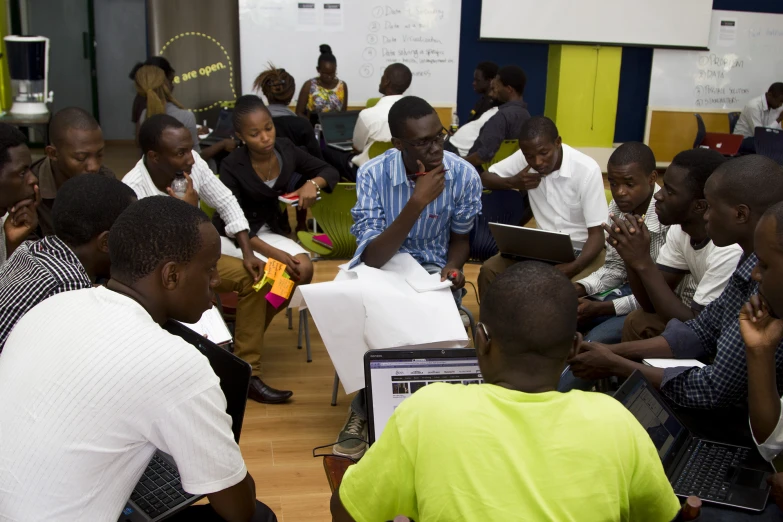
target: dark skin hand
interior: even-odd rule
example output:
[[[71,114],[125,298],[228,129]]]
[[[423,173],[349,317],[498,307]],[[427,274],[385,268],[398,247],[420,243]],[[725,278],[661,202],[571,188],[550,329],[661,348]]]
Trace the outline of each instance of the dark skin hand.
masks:
[[[446,266],[441,270],[441,281],[451,280],[454,288],[459,289],[463,288],[465,284],[465,279],[462,268],[469,258],[469,234],[457,234],[451,232]]]
[[[19,202],[8,209],[8,216],[4,224],[4,230],[6,245],[6,253],[9,257],[27,237],[37,228],[38,224],[37,209],[41,201],[39,186],[35,185],[33,188],[34,192],[34,197]]]
[[[597,301],[585,298],[579,298],[579,304],[577,310],[579,323],[595,317],[605,316],[607,315],[612,316],[616,315],[615,309],[612,301]]]
[[[778,473],[767,478],[767,482],[771,487],[770,494],[779,508],[783,509],[783,473]]]
[[[492,190],[516,190],[523,191],[535,189],[539,186],[543,175],[535,172],[530,172],[532,166],[528,165],[516,175],[511,177],[501,177],[494,173],[487,171],[482,172],[480,176],[483,184],[484,188]]]
[[[588,238],[579,256],[573,262],[556,265],[555,267],[562,272],[570,279],[586,268],[599,254],[604,247],[604,236],[602,226],[588,228]]]
[[[579,353],[567,361],[571,366],[571,370],[576,377],[589,380],[595,380],[612,376],[628,377],[636,370],[640,370],[645,376],[656,388],[660,388],[663,377],[663,370],[630,360],[617,354],[607,345],[599,343],[582,342]]]

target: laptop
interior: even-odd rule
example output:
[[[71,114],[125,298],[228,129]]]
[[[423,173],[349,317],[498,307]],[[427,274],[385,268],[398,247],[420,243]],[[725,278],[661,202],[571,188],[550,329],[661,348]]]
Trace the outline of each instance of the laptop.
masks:
[[[205,138],[200,140],[200,144],[210,146],[219,142],[227,138],[232,138],[234,135],[234,131],[232,119],[233,110],[231,109],[222,108],[219,114],[217,122],[211,133]]]
[[[735,156],[738,154],[744,138],[742,135],[719,133],[713,133],[707,132],[700,146],[708,148],[718,152],[725,156]]]
[[[614,395],[637,419],[650,436],[657,449],[665,471],[677,496],[683,498],[696,494],[703,502],[754,511],[762,511],[766,505],[770,489],[765,479],[774,472],[773,467],[760,456],[756,448],[736,446],[702,439],[695,436],[682,424],[641,372],[636,370]]]
[[[201,499],[204,495],[191,495],[183,490],[175,462],[172,457],[162,451],[157,450],[134,490],[117,522],[155,522],[163,520]],[[250,365],[182,324],[174,321],[169,321],[163,326],[169,333],[179,336],[192,345],[207,357],[212,368],[220,380],[220,385],[227,401],[227,413],[232,417],[232,431],[238,444],[244,416],[251,374]]]
[[[546,231],[538,229],[497,223],[489,223],[490,230],[502,256],[508,258],[520,261],[529,260],[535,260],[553,264],[569,263],[575,260],[578,251],[582,249],[585,244],[572,241],[568,234]]]
[[[384,428],[394,411],[405,399],[425,386],[438,382],[465,385],[484,383],[476,355],[475,349],[463,349],[427,349],[415,350],[395,349],[369,350],[364,357],[365,384],[368,412],[368,442],[372,445],[381,435]]]
[[[353,134],[360,111],[329,112],[320,113],[319,118],[325,143],[329,146],[336,149],[347,152],[353,150]]]

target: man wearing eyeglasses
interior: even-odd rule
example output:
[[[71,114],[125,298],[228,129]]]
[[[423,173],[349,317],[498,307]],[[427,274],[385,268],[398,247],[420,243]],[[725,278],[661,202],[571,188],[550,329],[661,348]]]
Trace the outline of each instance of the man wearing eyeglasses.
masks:
[[[469,236],[476,216],[481,210],[481,180],[474,168],[456,155],[444,152],[443,145],[447,134],[432,106],[420,97],[408,96],[396,102],[389,111],[389,126],[394,148],[366,163],[359,169],[357,179],[357,203],[351,212],[354,222],[350,232],[357,238],[358,248],[349,266],[355,266],[362,262],[371,267],[381,268],[397,253],[408,253],[430,273],[439,273],[442,280],[452,279],[455,302],[460,303],[465,280],[462,269],[469,256]],[[358,459],[366,450],[367,418],[364,391],[359,391],[351,406],[351,411],[333,449],[335,454]]]

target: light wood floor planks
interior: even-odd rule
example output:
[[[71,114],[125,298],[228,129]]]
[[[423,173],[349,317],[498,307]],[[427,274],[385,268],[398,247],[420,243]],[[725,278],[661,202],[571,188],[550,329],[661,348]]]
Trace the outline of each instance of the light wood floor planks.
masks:
[[[294,390],[292,402],[281,405],[264,405],[249,401],[240,444],[248,468],[255,480],[258,498],[273,509],[281,522],[310,522],[330,520],[329,507],[330,492],[321,459],[312,458],[312,448],[334,442],[347,414],[351,396],[346,396],[341,387],[336,408],[330,405],[334,370],[314,323],[310,319],[310,329],[313,363],[307,363],[304,349],[296,350],[298,318],[294,313],[294,330],[288,330],[286,317],[282,312],[272,323],[265,337],[264,368],[264,380],[274,387]],[[343,261],[320,261],[315,263],[315,282],[332,281]],[[468,285],[468,294],[463,302],[478,319],[478,304],[472,288]],[[466,279],[475,283],[479,269],[479,265],[467,265],[465,269]]]

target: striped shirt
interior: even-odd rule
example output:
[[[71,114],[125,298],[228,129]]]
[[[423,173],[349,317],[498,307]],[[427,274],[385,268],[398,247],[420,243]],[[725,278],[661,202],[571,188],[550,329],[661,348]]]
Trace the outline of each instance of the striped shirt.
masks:
[[[468,234],[472,229],[476,215],[481,211],[482,185],[478,174],[473,166],[452,153],[444,152],[445,187],[441,194],[425,208],[400,248],[400,252],[409,254],[421,264],[432,263],[442,267],[446,265],[451,233]],[[415,184],[408,179],[400,150],[392,149],[365,164],[359,170],[357,176],[357,203],[351,211],[354,222],[350,232],[357,238],[358,247],[355,256],[350,263],[351,267],[360,264],[362,254],[369,244],[387,228],[400,214],[414,192]]]
[[[39,303],[58,293],[92,287],[92,283],[80,261],[69,247],[56,236],[49,236],[41,240],[26,242],[19,246],[10,258],[0,269],[0,353],[10,333],[22,316]]]
[[[584,287],[587,295],[599,294],[617,288],[627,282],[627,271],[625,263],[615,248],[607,243],[605,262],[601,268],[578,282]],[[645,222],[650,234],[650,256],[655,262],[662,247],[665,243],[669,227],[661,224],[655,211],[655,199],[651,197],[645,216]],[[697,284],[691,275],[686,275],[674,291],[686,305],[691,303]],[[641,306],[632,294],[612,301],[617,316],[627,315]],[[613,199],[609,206],[609,213],[618,216],[623,214]],[[607,219],[607,224],[612,224],[611,220]]]
[[[231,192],[210,169],[206,162],[197,153],[192,152],[195,162],[190,173],[194,189],[205,203],[217,211],[225,224],[226,235],[233,238],[236,233],[249,230],[249,224],[237,200]],[[144,163],[144,157],[142,157],[133,169],[123,177],[122,181],[133,189],[139,200],[149,196],[169,195],[159,190],[153,181]]]
[[[235,441],[219,381],[206,358],[191,345],[161,328],[141,305],[125,295],[100,287],[61,293],[42,302],[21,319],[7,340],[0,366],[0,520],[29,521],[116,521],[157,447],[172,456],[178,468],[184,490],[192,494],[212,494],[241,482],[247,472],[240,450]]]

